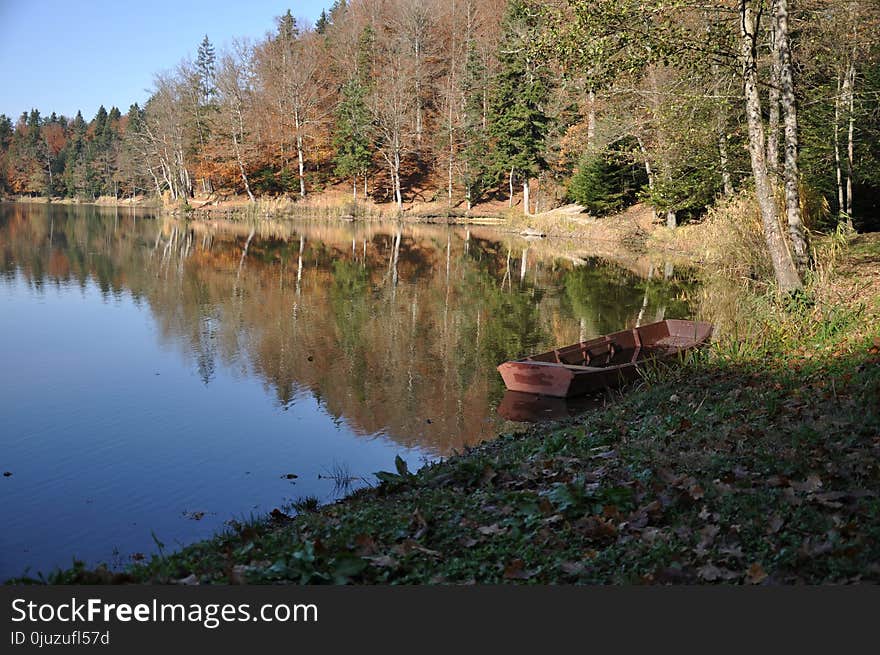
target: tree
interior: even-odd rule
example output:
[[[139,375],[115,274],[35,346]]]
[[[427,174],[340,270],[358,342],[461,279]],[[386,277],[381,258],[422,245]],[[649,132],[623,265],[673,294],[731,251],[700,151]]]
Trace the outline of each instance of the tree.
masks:
[[[251,49],[247,44],[238,43],[234,51],[222,56],[220,68],[217,75],[217,84],[219,101],[218,120],[218,130],[230,142],[232,154],[237,165],[244,188],[251,202],[256,202],[247,174],[247,156],[251,149],[250,136],[247,118],[252,108],[253,98],[253,83],[251,67]]]
[[[398,33],[387,29],[377,33],[374,53],[377,69],[368,102],[371,114],[375,140],[379,153],[388,167],[394,201],[400,212],[403,202],[401,171],[404,157],[415,149],[415,137],[413,116],[417,110],[416,89],[416,78],[408,41]]]
[[[216,57],[214,47],[206,34],[199,46],[197,54],[196,69],[198,75],[199,89],[201,96],[200,100],[203,105],[208,104],[216,93]]]
[[[355,75],[342,87],[341,98],[336,110],[336,129],[334,137],[334,145],[336,152],[334,159],[336,175],[352,178],[353,190],[353,199],[357,200],[357,177],[364,177],[366,187],[366,176],[372,161],[372,152],[369,134],[370,126],[370,114],[366,101],[369,91],[364,75]]]
[[[796,291],[803,287],[793,260],[779,227],[777,208],[773,194],[772,183],[766,163],[766,143],[759,91],[758,60],[757,56],[761,11],[755,9],[754,3],[747,0],[740,0],[739,6],[740,18],[740,54],[742,67],[750,159],[757,200],[761,213],[764,234],[779,289],[785,293]]]
[[[523,212],[530,215],[530,179],[544,167],[543,146],[549,123],[545,108],[550,88],[545,71],[529,46],[538,25],[522,0],[510,0],[503,24],[503,35],[498,57],[500,69],[491,93],[489,121],[495,172],[508,174],[511,207],[513,200],[513,183],[516,178],[521,178],[523,186]]]

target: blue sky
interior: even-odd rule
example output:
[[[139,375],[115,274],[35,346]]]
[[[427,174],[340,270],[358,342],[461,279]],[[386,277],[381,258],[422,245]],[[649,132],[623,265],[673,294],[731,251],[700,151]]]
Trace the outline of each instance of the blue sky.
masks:
[[[0,0],[0,111],[14,119],[34,106],[44,115],[54,112],[72,117],[79,109],[89,121],[102,103],[107,109],[116,104],[124,114],[132,103],[145,101],[155,72],[172,69],[184,57],[193,56],[206,33],[218,52],[235,38],[246,37],[258,40],[275,27],[274,18],[290,9],[294,16],[313,22],[331,0],[142,0],[135,2],[124,0]]]

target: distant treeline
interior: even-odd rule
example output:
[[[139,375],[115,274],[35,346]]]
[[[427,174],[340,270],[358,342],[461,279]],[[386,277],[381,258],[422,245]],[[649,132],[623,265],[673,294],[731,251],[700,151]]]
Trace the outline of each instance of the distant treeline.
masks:
[[[301,24],[289,12],[277,18],[274,31],[259,42],[239,42],[227,52],[217,53],[206,35],[195,57],[155,76],[152,94],[144,106],[132,105],[126,113],[102,107],[92,120],[27,112],[15,121],[0,115],[0,189],[5,193],[86,198],[162,194],[176,200],[214,192],[303,197],[344,181],[354,199],[368,195],[378,202],[441,201],[461,205],[522,195],[526,213],[576,200],[598,215],[644,199],[671,223],[701,213],[718,198],[754,184],[760,197],[764,184],[800,187],[799,204],[832,226],[842,216],[875,216],[880,188],[880,11],[875,1],[714,2],[685,6],[674,3],[597,0],[337,0],[312,27]]]

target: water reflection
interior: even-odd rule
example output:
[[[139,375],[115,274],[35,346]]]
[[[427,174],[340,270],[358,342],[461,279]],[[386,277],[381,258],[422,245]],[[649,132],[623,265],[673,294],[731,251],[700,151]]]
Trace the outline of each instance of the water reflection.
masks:
[[[504,394],[502,399],[497,408],[498,414],[507,420],[515,422],[536,423],[551,420],[561,420],[590,410],[603,408],[611,401],[611,397],[605,394],[599,394],[570,398],[562,398],[518,392],[507,390]]]
[[[277,458],[296,458],[300,469],[320,473],[337,463],[358,477],[389,466],[398,451],[412,458],[443,456],[494,435],[506,412],[514,411],[495,368],[499,362],[653,320],[690,317],[687,300],[691,281],[664,272],[664,262],[598,259],[548,242],[503,236],[486,228],[375,223],[183,221],[155,218],[138,212],[77,207],[0,205],[0,302],[0,357],[34,372],[6,385],[1,409],[14,433],[2,437],[20,471],[28,458],[46,458],[66,491],[90,485],[109,497],[130,487],[117,460],[85,450],[75,456],[100,458],[101,471],[84,476],[52,454],[54,442],[90,444],[107,430],[133,453],[150,452],[130,444],[136,433],[158,449],[149,434],[159,432],[168,439],[145,480],[138,524],[157,525],[159,508],[179,508],[181,492],[198,486],[207,498],[243,496],[240,505],[215,508],[217,519],[194,530],[162,524],[182,541],[204,535],[234,512],[278,500]],[[33,506],[51,522],[73,517],[88,527],[92,539],[149,549],[141,537],[123,540],[109,516],[83,516],[62,501],[60,506]],[[249,475],[260,465],[273,474],[267,483],[230,482],[230,460],[250,456]],[[56,418],[41,424],[39,440],[30,433],[38,399],[47,399]],[[197,468],[167,464],[177,457],[201,457],[213,464]],[[81,380],[83,389],[74,394],[52,387],[53,381]],[[37,530],[34,523],[11,509],[20,531]],[[297,493],[331,494],[307,484],[301,474]],[[11,567],[30,560],[20,551]],[[261,399],[250,391],[255,382],[263,389]],[[20,537],[35,552],[31,536]],[[173,352],[179,372],[166,357]],[[201,391],[186,382],[193,375]]]

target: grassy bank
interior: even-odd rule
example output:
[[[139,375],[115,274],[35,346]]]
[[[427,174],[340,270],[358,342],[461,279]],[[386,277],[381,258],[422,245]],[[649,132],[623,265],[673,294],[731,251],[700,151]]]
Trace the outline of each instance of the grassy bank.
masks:
[[[707,350],[681,365],[649,371],[642,383],[603,410],[501,438],[414,474],[403,469],[381,475],[382,483],[335,504],[319,508],[305,500],[294,518],[277,511],[263,520],[234,525],[225,533],[172,554],[162,553],[121,573],[77,567],[51,575],[50,582],[292,583],[735,583],[754,584],[880,581],[880,237],[858,236],[814,275],[811,297],[782,307],[755,288],[742,288],[736,306],[745,320],[730,329]]]

